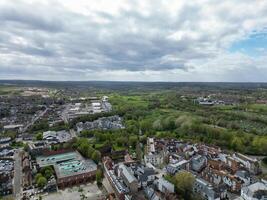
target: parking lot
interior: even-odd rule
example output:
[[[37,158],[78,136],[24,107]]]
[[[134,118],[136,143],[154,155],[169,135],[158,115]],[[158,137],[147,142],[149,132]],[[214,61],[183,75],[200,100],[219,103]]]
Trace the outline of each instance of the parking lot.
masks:
[[[59,190],[58,192],[54,193],[41,195],[43,200],[63,200],[61,199],[68,200],[79,200],[83,199],[92,200],[100,200],[105,199],[106,194],[107,194],[105,190],[103,189],[99,189],[97,185],[94,183],[89,183],[85,185],[76,186],[71,188],[67,188],[64,190]],[[36,197],[32,197],[31,200],[36,200],[40,197],[38,196],[34,196]]]

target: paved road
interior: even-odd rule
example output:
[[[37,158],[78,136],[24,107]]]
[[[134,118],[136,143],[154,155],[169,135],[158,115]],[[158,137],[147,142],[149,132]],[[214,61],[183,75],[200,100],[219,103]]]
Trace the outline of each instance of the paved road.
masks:
[[[23,128],[22,132],[26,132],[29,127],[31,126],[41,117],[48,111],[48,110],[47,106],[46,109],[37,116],[32,119],[32,121]]]
[[[63,111],[62,112],[62,116],[61,117],[65,123],[68,123],[68,112],[70,108],[70,104],[67,104]]]
[[[105,177],[104,177],[102,182],[104,187],[105,187],[106,190],[108,194],[114,194],[114,191],[107,178]]]
[[[77,137],[77,134],[75,130],[74,129],[70,129],[70,133],[72,137],[72,138]]]
[[[20,152],[19,150],[15,152],[14,157],[14,186],[13,184],[14,188],[14,196],[16,200],[19,200],[21,197],[21,186],[22,172],[21,159]]]

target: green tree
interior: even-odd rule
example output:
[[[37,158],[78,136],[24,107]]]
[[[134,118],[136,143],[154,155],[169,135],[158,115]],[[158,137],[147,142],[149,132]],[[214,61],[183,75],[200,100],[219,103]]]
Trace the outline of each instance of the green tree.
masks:
[[[154,124],[152,125],[153,129],[158,130],[162,130],[163,127],[162,126],[161,120],[159,119],[158,119],[152,123]]]
[[[138,140],[138,137],[133,135],[134,136],[130,136],[129,138],[129,142],[130,146],[134,147],[134,145],[135,147]]]
[[[97,163],[99,163],[101,160],[101,155],[100,151],[96,150],[95,150],[92,155],[92,160],[93,160]]]
[[[142,150],[139,142],[137,142],[136,145],[136,159],[140,161],[142,161]]]
[[[43,176],[41,173],[37,173],[35,176],[35,181],[37,184],[38,179]]]
[[[47,169],[46,171],[45,169],[44,176],[47,178],[45,179],[49,179],[53,174],[53,171],[51,169]]]
[[[45,177],[41,176],[42,177],[39,177],[37,181],[37,185],[39,188],[43,188],[47,183],[47,179]]]
[[[36,140],[43,140],[43,135],[40,131],[37,135],[36,133]]]
[[[244,151],[245,147],[243,143],[243,140],[239,137],[234,137],[231,143],[231,146],[234,150],[242,152]]]
[[[97,185],[102,185],[102,181],[103,175],[101,170],[99,168],[96,173],[96,177]]]
[[[175,185],[178,193],[185,199],[189,199],[193,198],[191,196],[193,190],[193,186],[195,179],[193,175],[189,172],[183,171],[184,172],[180,172],[175,175]]]
[[[126,146],[128,141],[126,137],[120,136],[122,137],[118,137],[116,140],[117,145],[120,146]]]
[[[89,146],[87,150],[87,156],[88,158],[92,158],[92,156],[94,152],[95,151],[93,147]]]
[[[267,166],[267,157],[264,157],[262,160],[262,162],[265,163],[263,164]]]

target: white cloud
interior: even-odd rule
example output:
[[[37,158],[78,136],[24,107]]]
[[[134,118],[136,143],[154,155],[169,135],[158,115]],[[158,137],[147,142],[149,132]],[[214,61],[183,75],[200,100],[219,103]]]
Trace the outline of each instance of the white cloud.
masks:
[[[147,0],[120,0],[116,1],[104,0],[10,0],[0,0],[0,78],[25,79],[74,80],[111,80],[166,81],[248,81],[267,80],[267,76],[262,73],[267,71],[266,50],[259,47],[261,56],[254,57],[241,51],[232,53],[228,49],[232,44],[245,38],[252,34],[266,32],[267,22],[267,1],[259,0],[252,1],[248,0],[199,0],[195,1],[179,0],[175,1]]]

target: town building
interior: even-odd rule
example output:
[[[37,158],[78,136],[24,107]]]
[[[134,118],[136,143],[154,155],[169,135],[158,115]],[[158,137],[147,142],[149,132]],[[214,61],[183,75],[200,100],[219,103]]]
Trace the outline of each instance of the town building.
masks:
[[[113,161],[108,157],[104,157],[103,159],[104,175],[107,179],[112,187],[115,193],[116,197],[120,200],[124,200],[129,198],[130,189],[127,186],[120,177],[119,177],[115,174],[114,165]]]
[[[36,160],[39,168],[41,168],[47,166],[53,166],[55,171],[57,180],[57,184],[59,188],[63,188],[75,185],[76,184],[86,183],[87,182],[94,179],[97,170],[97,166],[92,160],[88,159],[84,159],[78,152],[71,151],[67,152],[69,151],[63,152],[65,151],[57,152],[58,151],[52,152],[47,153],[48,155],[37,156]]]
[[[190,165],[190,161],[188,160],[182,160],[176,163],[168,164],[166,167],[166,169],[168,173],[173,175],[182,170],[189,170]]]
[[[113,115],[115,116],[103,117],[98,119],[91,122],[88,121],[83,123],[84,122],[80,122],[76,124],[77,132],[79,133],[84,130],[91,130],[100,129],[102,130],[123,129],[124,127],[122,123],[122,118],[117,115]]]
[[[72,139],[72,137],[70,133],[64,130],[60,130],[62,131],[49,131],[43,132],[43,140],[47,141],[48,144],[56,144],[63,143],[67,142]]]
[[[0,147],[0,157],[12,157],[14,154],[14,149],[12,147],[8,146],[3,146],[5,147]]]
[[[29,151],[31,155],[35,155],[33,156],[44,154],[42,153],[50,149],[50,145],[47,144],[46,141],[35,141],[37,142],[32,142],[28,143]]]
[[[233,156],[234,159],[242,164],[245,168],[249,170],[249,172],[250,172],[256,175],[260,173],[260,166],[258,160],[247,156],[240,153],[234,153]]]
[[[127,186],[130,190],[133,194],[134,193],[138,191],[138,182],[136,178],[130,168],[127,167],[123,164],[119,164],[118,167],[117,171],[118,175],[118,177],[122,178],[122,179]]]
[[[139,186],[140,187],[145,187],[149,184],[153,183],[153,182],[155,179],[155,172],[153,168],[146,167],[142,165],[137,165],[134,169],[133,167],[134,174],[137,178]]]
[[[247,186],[243,187],[241,190],[241,197],[245,200],[266,200],[267,198],[267,183],[265,182],[257,182]]]
[[[0,147],[3,146],[8,146],[12,140],[11,137],[0,137]]]
[[[150,163],[155,166],[158,166],[163,164],[164,160],[164,152],[160,146],[161,146],[161,143],[157,144],[156,145],[156,140],[155,142],[154,138],[147,138],[147,153],[148,154],[144,155],[144,162],[146,163]],[[158,150],[159,149],[161,150]]]
[[[30,155],[28,153],[24,152],[23,153],[22,158],[21,163],[22,161],[22,185],[25,189],[26,188],[32,185],[32,168],[31,164]]]
[[[173,193],[175,192],[175,188],[174,185],[162,177],[158,179],[155,182],[156,185],[158,190],[163,193]]]
[[[201,178],[196,177],[194,185],[193,190],[195,193],[199,193],[204,199],[209,200],[216,200],[225,199],[227,196],[227,192],[226,188],[222,185],[222,186],[215,187],[208,182]]]
[[[13,193],[13,186],[14,168],[14,161],[11,159],[6,159],[2,158],[4,159],[0,159],[0,196],[3,196],[8,195]]]
[[[200,172],[207,164],[207,158],[204,156],[198,155],[194,157],[191,160],[191,168],[193,171]]]
[[[152,187],[146,187],[144,190],[145,193],[148,200],[160,200],[161,198],[160,197]]]

